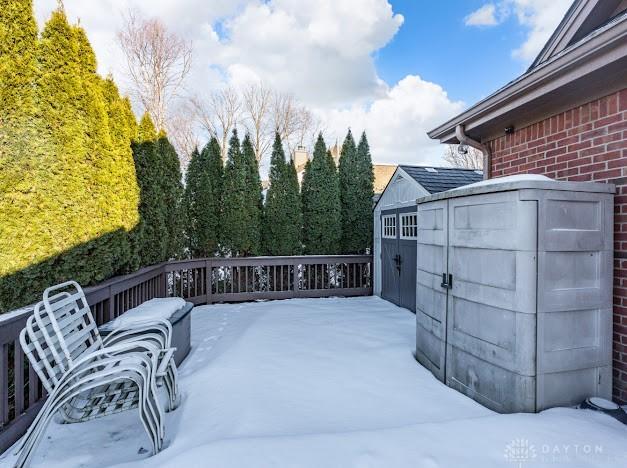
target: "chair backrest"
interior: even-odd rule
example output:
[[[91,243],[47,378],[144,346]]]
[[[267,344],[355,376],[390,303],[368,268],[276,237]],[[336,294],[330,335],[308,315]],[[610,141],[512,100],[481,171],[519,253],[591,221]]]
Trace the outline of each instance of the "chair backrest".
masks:
[[[67,370],[81,355],[102,349],[103,345],[96,323],[88,305],[83,291],[76,282],[71,281],[45,289],[43,300],[35,306],[34,313],[27,321],[27,325],[20,335],[21,345],[42,382],[45,388],[49,391],[55,387],[61,377]]]

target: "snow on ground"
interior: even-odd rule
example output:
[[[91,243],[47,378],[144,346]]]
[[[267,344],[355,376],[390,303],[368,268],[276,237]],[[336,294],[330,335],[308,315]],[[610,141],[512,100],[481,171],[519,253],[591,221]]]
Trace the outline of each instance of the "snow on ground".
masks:
[[[585,410],[556,409],[537,414],[498,415],[438,382],[412,358],[415,336],[414,314],[375,297],[344,299],[306,299],[197,307],[192,316],[192,352],[179,371],[184,400],[176,411],[167,415],[167,447],[155,457],[147,457],[144,449],[150,446],[134,411],[82,424],[51,425],[33,463],[48,468],[76,466],[241,467],[471,467],[486,468],[497,466],[627,466],[627,428],[609,417]],[[13,458],[6,453],[1,466],[9,466]]]

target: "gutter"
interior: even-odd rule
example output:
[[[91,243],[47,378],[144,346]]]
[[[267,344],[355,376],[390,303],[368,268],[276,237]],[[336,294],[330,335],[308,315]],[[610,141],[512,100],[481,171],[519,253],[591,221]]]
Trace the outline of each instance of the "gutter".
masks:
[[[455,134],[460,144],[466,145],[475,148],[483,153],[483,176],[484,180],[489,179],[490,177],[490,164],[491,160],[490,156],[490,151],[488,147],[480,142],[474,140],[465,134],[464,125],[458,124],[455,129]]]

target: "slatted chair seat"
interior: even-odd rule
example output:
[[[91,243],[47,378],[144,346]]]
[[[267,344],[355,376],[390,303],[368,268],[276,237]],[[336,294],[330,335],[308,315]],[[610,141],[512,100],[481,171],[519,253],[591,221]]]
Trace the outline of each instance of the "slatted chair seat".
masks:
[[[27,466],[53,415],[60,414],[64,423],[77,423],[137,408],[140,420],[152,443],[153,455],[161,449],[164,436],[163,417],[156,390],[158,380],[165,384],[169,395],[169,409],[173,408],[177,398],[176,367],[173,360],[173,349],[169,348],[172,326],[161,321],[145,323],[131,329],[117,329],[103,341],[82,289],[73,281],[45,289],[43,301],[37,304],[20,335],[20,344],[48,394],[47,400],[18,447],[20,453],[17,466]]]

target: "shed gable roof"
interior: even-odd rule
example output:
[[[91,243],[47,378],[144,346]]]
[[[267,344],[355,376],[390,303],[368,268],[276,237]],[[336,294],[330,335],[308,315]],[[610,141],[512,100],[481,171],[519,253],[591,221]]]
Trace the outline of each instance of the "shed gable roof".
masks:
[[[431,194],[437,193],[480,181],[484,179],[481,171],[477,171],[470,169],[415,166],[400,165],[399,167],[403,170],[426,190]]]

